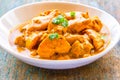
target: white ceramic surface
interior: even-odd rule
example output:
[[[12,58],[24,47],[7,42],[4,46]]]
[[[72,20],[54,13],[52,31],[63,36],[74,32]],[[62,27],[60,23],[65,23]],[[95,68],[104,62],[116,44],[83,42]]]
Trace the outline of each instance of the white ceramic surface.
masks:
[[[65,2],[42,2],[40,3],[36,3],[24,5],[20,7],[14,9],[7,13],[3,16],[0,19],[0,46],[4,48],[10,54],[14,56],[22,61],[31,65],[33,65],[39,67],[51,69],[66,69],[79,67],[90,63],[98,59],[104,55],[111,49],[112,49],[119,40],[120,36],[120,26],[119,24],[112,16],[105,12],[101,10],[88,6],[82,4],[78,4]],[[102,52],[94,56],[89,57],[80,59],[68,60],[51,60],[35,59],[28,56],[27,56],[20,54],[13,50],[9,44],[8,40],[9,30],[14,27],[18,24],[19,24],[25,21],[30,19],[38,14],[42,11],[50,10],[52,9],[58,9],[62,11],[81,11],[86,12],[87,10],[90,14],[90,16],[94,16],[95,15],[99,16],[99,17],[105,25],[107,25],[110,31],[111,35],[111,41],[108,47]]]

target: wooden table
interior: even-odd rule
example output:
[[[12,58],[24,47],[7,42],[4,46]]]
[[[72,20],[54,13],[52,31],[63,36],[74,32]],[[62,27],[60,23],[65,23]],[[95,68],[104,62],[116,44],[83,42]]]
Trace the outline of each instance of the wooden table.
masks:
[[[44,69],[32,66],[29,65],[22,62],[11,55],[10,55],[5,51],[1,48],[0,49],[0,80],[120,80],[120,41],[110,52],[98,60],[88,65],[74,69],[64,70],[52,70]],[[69,0],[71,1],[79,3],[82,3],[96,7],[101,9],[104,10],[112,15],[120,22],[120,8],[119,3],[120,5],[120,0]],[[41,0],[0,0],[0,16],[1,16],[5,13],[13,8],[27,3],[31,3],[37,1],[43,1]],[[70,1],[68,0],[67,0],[65,1]],[[58,0],[54,0],[56,1]]]

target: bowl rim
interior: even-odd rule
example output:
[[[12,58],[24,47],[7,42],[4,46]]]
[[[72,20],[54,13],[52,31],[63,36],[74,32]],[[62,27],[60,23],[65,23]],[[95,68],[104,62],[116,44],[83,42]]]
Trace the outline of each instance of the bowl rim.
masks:
[[[88,57],[84,58],[73,59],[67,60],[54,60],[40,59],[34,58],[27,56],[29,57],[20,54],[17,52],[15,52],[11,47],[10,49],[2,45],[1,44],[0,42],[0,46],[6,51],[16,57],[19,56],[19,57],[28,59],[34,61],[42,61],[46,63],[47,64],[48,63],[52,64],[50,63],[55,64],[53,62],[60,64],[61,63],[67,63],[73,61],[79,61],[84,60],[82,61],[86,60],[90,60],[92,58],[97,58],[95,59],[99,58],[108,53],[108,51],[109,51],[116,45],[120,38],[120,35],[119,38],[115,41],[117,42],[113,42],[115,43],[107,49],[104,50],[98,54]],[[7,15],[13,11],[14,11],[21,8],[27,7],[38,4],[50,3],[53,4],[51,3],[58,4],[68,4],[73,5],[84,6],[85,7],[94,9],[99,11],[112,17],[117,23],[118,24],[119,24],[117,20],[112,16],[104,11],[94,7],[87,5],[79,3],[70,2],[62,1],[54,1],[56,2],[52,1],[43,1],[41,2],[37,2],[25,4],[15,8],[11,10],[5,14],[0,18],[0,21]],[[109,45],[107,47],[111,44],[109,42]]]

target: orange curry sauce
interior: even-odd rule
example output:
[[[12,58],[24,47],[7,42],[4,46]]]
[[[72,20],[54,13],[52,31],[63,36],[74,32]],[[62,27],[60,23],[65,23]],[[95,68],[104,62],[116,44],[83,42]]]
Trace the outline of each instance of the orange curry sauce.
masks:
[[[10,44],[13,48],[13,49],[21,54],[35,58],[49,59],[54,60],[64,60],[81,58],[88,57],[96,54],[102,51],[106,48],[110,41],[110,33],[107,27],[104,25],[103,24],[97,16],[91,17],[89,16],[88,12],[84,13],[84,12],[75,11],[67,12],[65,13],[58,10],[49,10],[51,11],[47,11],[40,13],[40,15],[30,20],[25,22],[12,29],[9,36],[9,40]]]

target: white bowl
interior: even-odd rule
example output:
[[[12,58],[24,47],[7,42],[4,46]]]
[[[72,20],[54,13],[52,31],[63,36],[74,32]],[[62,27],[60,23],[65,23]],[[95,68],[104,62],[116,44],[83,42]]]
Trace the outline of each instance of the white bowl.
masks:
[[[119,41],[120,35],[120,26],[119,24],[112,16],[105,12],[101,10],[88,6],[82,4],[78,4],[65,2],[43,2],[39,3],[36,3],[24,5],[20,7],[14,9],[10,11],[0,18],[0,46],[6,50],[10,54],[14,56],[22,61],[31,65],[44,68],[53,69],[66,69],[79,67],[90,63],[93,62],[98,59],[104,55],[115,46],[115,44]],[[47,60],[31,58],[31,57],[20,54],[11,48],[11,47],[8,40],[9,32],[10,29],[16,26],[16,25],[21,23],[32,18],[38,14],[42,11],[50,10],[53,9],[58,9],[62,11],[70,11],[77,10],[85,12],[88,11],[90,14],[90,16],[94,16],[97,15],[108,28],[109,28],[111,37],[111,41],[107,48],[105,50],[98,54],[90,57],[80,59],[64,60]]]

